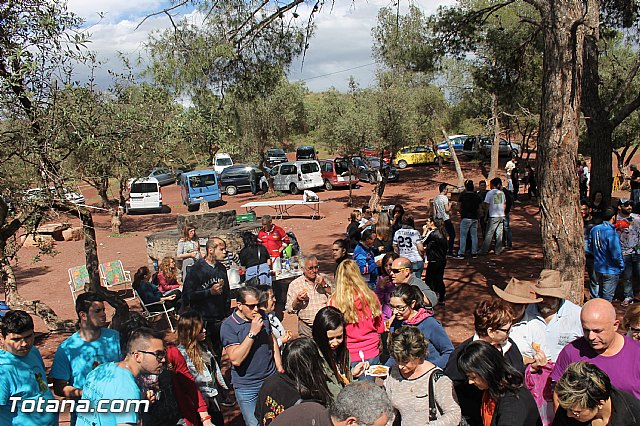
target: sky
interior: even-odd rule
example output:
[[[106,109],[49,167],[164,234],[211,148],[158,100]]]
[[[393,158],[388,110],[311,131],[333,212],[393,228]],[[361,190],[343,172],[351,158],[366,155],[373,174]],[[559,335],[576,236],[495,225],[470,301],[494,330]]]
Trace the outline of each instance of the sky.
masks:
[[[309,90],[318,92],[334,87],[342,91],[347,91],[349,77],[353,76],[364,88],[374,84],[376,66],[371,54],[372,39],[370,30],[375,26],[377,13],[380,7],[393,5],[393,0],[336,0],[332,8],[329,1],[315,19],[316,29],[303,63],[299,59],[292,64],[289,74],[290,81],[304,81]],[[95,73],[95,79],[99,86],[107,87],[110,83],[109,70],[117,72],[124,69],[117,55],[123,54],[135,63],[138,58],[146,59],[145,43],[150,32],[170,28],[171,24],[167,16],[163,14],[149,18],[141,24],[145,16],[168,7],[171,3],[166,0],[68,0],[68,8],[85,20],[85,28],[91,35],[89,48],[96,53],[100,64]],[[441,5],[452,5],[456,0],[411,0],[428,14],[433,13]],[[179,10],[179,15],[195,22],[200,16],[192,7],[184,7]],[[298,13],[305,18],[315,1],[299,5]],[[400,5],[406,7],[410,0],[405,0]]]

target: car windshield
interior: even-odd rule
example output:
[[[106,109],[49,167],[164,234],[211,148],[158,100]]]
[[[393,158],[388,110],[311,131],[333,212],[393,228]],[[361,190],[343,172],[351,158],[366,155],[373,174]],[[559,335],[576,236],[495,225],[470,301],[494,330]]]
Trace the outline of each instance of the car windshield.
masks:
[[[305,163],[301,164],[300,169],[303,174],[311,173],[315,172],[319,172],[319,167],[317,163],[313,162],[314,163]]]
[[[193,176],[189,177],[189,183],[192,188],[201,188],[210,186],[216,184],[216,178],[215,174],[203,174],[205,175]]]
[[[269,150],[267,153],[268,156],[278,157],[282,157],[287,155],[286,154],[283,150]]]
[[[232,160],[231,158],[226,158],[220,158],[216,159],[216,164],[222,166],[229,166],[233,165]]]
[[[131,188],[130,193],[140,193],[157,192],[157,184],[153,182],[136,182],[131,185]]]

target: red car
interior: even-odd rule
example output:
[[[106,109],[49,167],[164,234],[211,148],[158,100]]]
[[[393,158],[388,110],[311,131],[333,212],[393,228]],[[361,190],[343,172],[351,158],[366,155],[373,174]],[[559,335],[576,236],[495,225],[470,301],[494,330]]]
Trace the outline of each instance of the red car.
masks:
[[[379,157],[379,151],[378,149],[374,147],[368,146],[369,147],[365,147],[362,151],[362,156],[373,157]],[[391,151],[385,149],[383,153],[383,158],[385,163],[390,163],[390,162],[392,155]]]
[[[349,173],[349,162],[345,159],[327,159],[325,160],[319,160],[321,174],[324,182],[324,188],[327,190],[331,190],[340,187],[347,187],[351,184],[353,186],[359,182],[359,178],[354,175]]]

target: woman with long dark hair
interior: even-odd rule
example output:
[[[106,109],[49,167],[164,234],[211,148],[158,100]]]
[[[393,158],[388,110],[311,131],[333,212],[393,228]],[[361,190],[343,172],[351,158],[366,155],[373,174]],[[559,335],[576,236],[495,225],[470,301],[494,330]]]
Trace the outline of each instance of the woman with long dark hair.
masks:
[[[482,391],[481,413],[483,424],[487,426],[541,426],[542,422],[537,407],[536,403],[528,389],[523,384],[524,379],[522,374],[510,365],[495,346],[485,341],[477,340],[466,346],[459,354],[457,361],[458,369],[467,376],[468,381]]]
[[[265,426],[269,424],[284,410],[303,401],[314,401],[326,407],[333,401],[333,397],[327,385],[328,379],[322,364],[322,360],[318,355],[319,349],[315,342],[309,337],[303,337],[292,340],[283,346],[282,359],[284,373],[277,373],[266,379],[259,392],[255,412],[259,424]]]
[[[366,364],[360,363],[352,368],[349,352],[346,346],[345,331],[346,325],[343,314],[336,308],[331,306],[327,306],[319,310],[314,319],[312,331],[312,336],[318,347],[323,360],[323,368],[327,377],[327,385],[334,399],[343,387],[351,382],[354,377],[359,377],[365,370]]]
[[[393,236],[390,217],[388,211],[381,211],[378,216],[375,228],[377,238],[374,247],[377,247],[380,253],[386,253],[393,252]]]
[[[348,254],[349,248],[349,244],[347,240],[341,239],[333,241],[331,250],[332,252],[332,257],[336,264],[336,268],[345,260],[353,258]]]
[[[152,275],[149,268],[146,265],[138,269],[134,275],[132,287],[138,294],[145,305],[150,305],[146,308],[151,311],[162,311],[163,309],[162,305],[156,302],[165,302],[166,309],[175,308],[177,312],[180,307],[180,290],[173,290],[166,296],[154,285],[150,282]]]
[[[604,200],[604,196],[603,191],[599,190],[595,190],[597,191],[593,192],[591,197],[589,200],[589,206],[591,209],[592,218],[602,220],[602,214],[607,207],[609,207]]]
[[[245,270],[245,275],[247,284],[252,285],[264,284],[268,285],[272,285],[271,270],[271,258],[268,251],[263,245],[259,243],[256,235],[247,231],[242,234],[244,246],[239,255],[239,263]]]
[[[392,236],[398,230],[402,227],[403,221],[403,217],[405,213],[403,206],[398,204],[399,205],[395,205],[391,213],[391,220],[390,222],[392,230]]]
[[[439,367],[444,369],[454,348],[449,337],[441,324],[433,315],[433,311],[424,307],[424,299],[423,294],[417,286],[406,284],[401,284],[392,291],[390,302],[391,309],[394,314],[394,319],[390,326],[391,333],[400,328],[407,325],[416,327],[425,337],[428,343],[427,360]]]
[[[376,285],[375,292],[381,305],[383,318],[385,321],[393,317],[393,314],[390,307],[390,298],[395,286],[390,276],[391,267],[395,259],[399,258],[398,254],[394,252],[385,254],[381,262],[381,267],[378,269],[379,273]]]

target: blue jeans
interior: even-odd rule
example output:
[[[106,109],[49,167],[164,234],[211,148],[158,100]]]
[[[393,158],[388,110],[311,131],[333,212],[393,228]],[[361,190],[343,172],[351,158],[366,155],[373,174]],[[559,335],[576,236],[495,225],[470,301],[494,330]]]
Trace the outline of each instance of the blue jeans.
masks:
[[[244,386],[235,388],[235,395],[246,426],[258,426],[259,423],[255,416],[255,410],[259,391],[262,387],[262,383]]]
[[[374,357],[366,360],[364,361],[368,362],[371,366],[380,364],[380,360],[379,355],[378,355]],[[375,377],[368,376],[363,373],[363,374],[356,379],[354,380],[359,380],[357,381],[364,380],[375,381]],[[351,368],[355,367],[358,363],[363,362],[360,360],[356,360],[358,361],[352,361],[351,364]]]
[[[639,200],[640,202],[640,189],[633,189],[631,192],[631,199],[634,204],[634,205],[638,203]]]
[[[634,298],[633,283],[633,277],[640,278],[640,254],[630,254],[623,256],[624,260],[625,268],[622,274],[621,278],[623,286],[624,295],[625,299],[629,297]]]
[[[422,273],[424,269],[424,260],[420,260],[422,261],[412,262],[412,269],[415,276],[420,279],[422,278]]]
[[[512,232],[510,228],[510,214],[506,214],[504,220],[503,229],[504,233],[505,245],[506,247],[511,248],[512,246]]]
[[[504,217],[489,217],[487,221],[487,230],[483,244],[481,249],[481,253],[487,254],[490,248],[494,233],[496,238],[495,248],[495,252],[498,256],[502,251],[503,227]]]
[[[460,247],[458,252],[459,256],[464,256],[466,250],[467,238],[467,234],[471,231],[471,251],[473,255],[477,254],[478,248],[478,241],[477,234],[478,220],[476,219],[462,218],[460,225]]]
[[[616,289],[619,276],[618,274],[602,274],[595,271],[595,274],[597,281],[594,289],[594,285],[590,285],[590,292],[591,298],[603,298],[608,301],[612,302]]]

